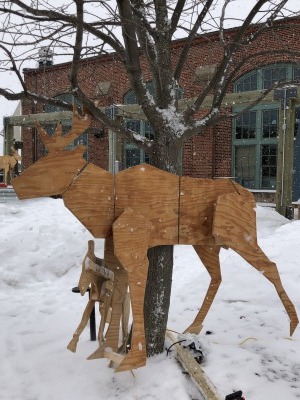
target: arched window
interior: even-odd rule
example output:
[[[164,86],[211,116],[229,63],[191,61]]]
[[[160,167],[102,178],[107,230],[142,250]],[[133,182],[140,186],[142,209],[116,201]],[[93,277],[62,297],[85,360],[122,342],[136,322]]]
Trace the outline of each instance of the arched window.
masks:
[[[88,139],[87,130],[74,140],[74,142],[67,146],[69,150],[81,144],[87,147],[88,143]],[[66,102],[70,104],[74,104],[74,96],[69,93],[63,93],[55,96],[55,98]],[[54,112],[64,111],[65,109],[61,107],[49,104],[45,104],[45,112],[49,113]],[[72,126],[72,122],[69,118],[69,120],[62,120],[62,130],[64,134],[71,130]],[[45,128],[49,135],[53,135],[55,131],[56,124],[46,124]],[[86,160],[88,159],[88,154],[87,149],[83,155]],[[80,106],[79,102],[76,103]]]
[[[255,90],[266,89],[270,88],[273,83],[278,82],[284,83],[282,82],[300,81],[300,66],[292,64],[277,63],[260,68],[250,72],[246,74],[242,77],[238,79],[234,86],[234,92],[242,92]]]
[[[240,181],[242,185],[250,189],[267,190],[276,190],[277,158],[278,129],[279,121],[279,104],[273,104],[260,104],[236,118],[233,123],[233,163],[232,167],[234,176]],[[279,63],[263,67],[250,72],[238,79],[234,86],[234,92],[241,92],[266,89],[276,82],[281,82],[300,81],[300,67],[296,65]],[[242,108],[235,107],[234,112],[242,111]],[[295,117],[299,119],[300,113],[298,108]]]

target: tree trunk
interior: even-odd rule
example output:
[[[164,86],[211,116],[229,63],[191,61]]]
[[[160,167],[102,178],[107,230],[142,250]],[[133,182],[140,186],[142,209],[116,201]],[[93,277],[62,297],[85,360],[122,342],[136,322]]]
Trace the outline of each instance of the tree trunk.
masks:
[[[145,329],[147,348],[147,355],[150,356],[164,352],[165,333],[167,324],[170,301],[172,279],[173,261],[173,246],[158,246],[148,250],[149,266],[148,277],[146,290],[144,307]]]
[[[147,348],[147,355],[150,356],[164,352],[165,335],[167,324],[170,301],[172,280],[173,262],[173,246],[164,246],[162,245],[149,249],[148,253],[149,263],[149,267],[144,306],[145,331]],[[179,146],[174,146],[174,142],[162,145],[158,139],[158,145],[151,159],[151,165],[166,171],[178,174],[180,170],[181,152]],[[164,137],[168,137],[167,133]],[[160,131],[160,136],[163,134]]]

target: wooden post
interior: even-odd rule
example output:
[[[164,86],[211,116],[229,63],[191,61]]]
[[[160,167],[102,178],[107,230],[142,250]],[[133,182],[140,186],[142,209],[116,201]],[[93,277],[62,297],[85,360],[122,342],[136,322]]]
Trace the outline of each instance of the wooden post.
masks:
[[[276,197],[276,211],[282,215],[286,217],[288,208],[291,207],[292,201],[293,175],[293,166],[294,144],[294,134],[295,112],[295,102],[292,98],[289,102],[289,106],[280,110],[279,119],[279,130],[278,147],[277,164]]]
[[[14,129],[12,125],[8,124],[7,125],[6,117],[4,120],[4,154],[6,155],[10,155],[11,153],[14,142]]]

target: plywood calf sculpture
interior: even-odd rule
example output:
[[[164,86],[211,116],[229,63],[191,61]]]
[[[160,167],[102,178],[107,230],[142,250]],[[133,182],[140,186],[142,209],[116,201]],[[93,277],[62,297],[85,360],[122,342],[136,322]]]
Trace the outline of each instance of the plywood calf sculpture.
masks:
[[[229,179],[210,180],[181,177],[165,172],[146,164],[139,165],[114,175],[92,164],[88,164],[82,156],[85,149],[81,146],[69,151],[63,149],[83,132],[90,125],[89,116],[80,117],[74,114],[72,131],[62,137],[60,124],[54,136],[50,138],[43,129],[39,127],[39,133],[49,153],[12,181],[15,191],[21,199],[61,194],[66,206],[96,238],[109,238],[113,236],[114,253],[127,272],[131,299],[133,323],[131,350],[122,360],[116,371],[130,370],[145,365],[146,359],[143,307],[148,267],[147,250],[151,247],[159,245],[189,244],[193,246],[211,277],[211,281],[203,302],[195,319],[186,331],[193,333],[199,333],[202,327],[202,323],[212,303],[221,282],[219,252],[222,247],[233,249],[273,284],[290,319],[290,335],[298,324],[298,318],[293,304],[284,290],[276,265],[268,259],[257,243],[255,205],[253,194]]]
[[[99,326],[98,337],[99,349],[88,358],[91,359],[106,356],[114,361],[120,361],[120,358],[114,357],[114,354],[105,350],[108,346],[115,352],[125,352],[128,338],[128,326],[130,307],[130,303],[129,296],[127,292],[128,282],[126,273],[115,259],[113,265],[110,264],[114,255],[110,253],[112,249],[111,240],[107,239],[105,250],[105,254],[108,265],[105,263],[105,259],[101,259],[95,256],[94,251],[94,241],[90,240],[88,243],[88,251],[82,263],[82,270],[78,285],[81,295],[84,295],[90,287],[90,297],[85,309],[80,323],[67,347],[71,352],[76,352],[77,344],[81,334],[87,324],[95,303],[99,301],[99,309],[101,320]],[[122,344],[120,349],[118,348],[119,336],[120,317],[122,321]],[[108,321],[109,327],[106,335],[104,335],[105,326]]]
[[[4,178],[4,182],[6,185],[8,181],[7,180],[9,172],[11,180],[13,177],[13,172],[14,168],[17,163],[17,162],[21,160],[21,156],[19,155],[17,150],[13,149],[12,148],[13,153],[12,155],[8,155],[0,156],[0,170],[3,170]]]

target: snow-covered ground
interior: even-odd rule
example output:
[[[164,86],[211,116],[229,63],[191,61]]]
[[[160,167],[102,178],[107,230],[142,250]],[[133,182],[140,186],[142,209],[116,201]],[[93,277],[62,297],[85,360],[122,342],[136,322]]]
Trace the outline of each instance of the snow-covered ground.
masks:
[[[147,366],[133,372],[114,373],[106,360],[87,361],[86,357],[96,349],[96,342],[89,341],[89,329],[84,330],[75,355],[65,349],[79,321],[87,299],[71,292],[71,288],[77,284],[81,268],[81,262],[91,236],[64,206],[61,200],[41,199],[28,201],[16,201],[0,204],[0,400],[110,400],[118,398],[124,400],[185,400],[190,399],[190,387],[171,353],[168,357],[164,354],[148,360]],[[300,327],[297,328],[293,338],[289,338],[289,321],[272,285],[231,250],[222,250],[221,255],[223,282],[216,299],[207,317],[202,334],[208,342],[211,350],[203,367],[223,396],[241,388],[247,400],[291,400],[300,398]],[[257,207],[259,243],[269,257],[277,263],[283,283],[300,314],[300,221],[288,221],[269,208]],[[175,262],[171,306],[168,325],[169,329],[182,332],[193,319],[205,293],[209,280],[207,273],[190,246],[176,246],[175,251]],[[97,240],[96,247],[101,257],[102,241]],[[213,333],[205,335],[208,330]]]

